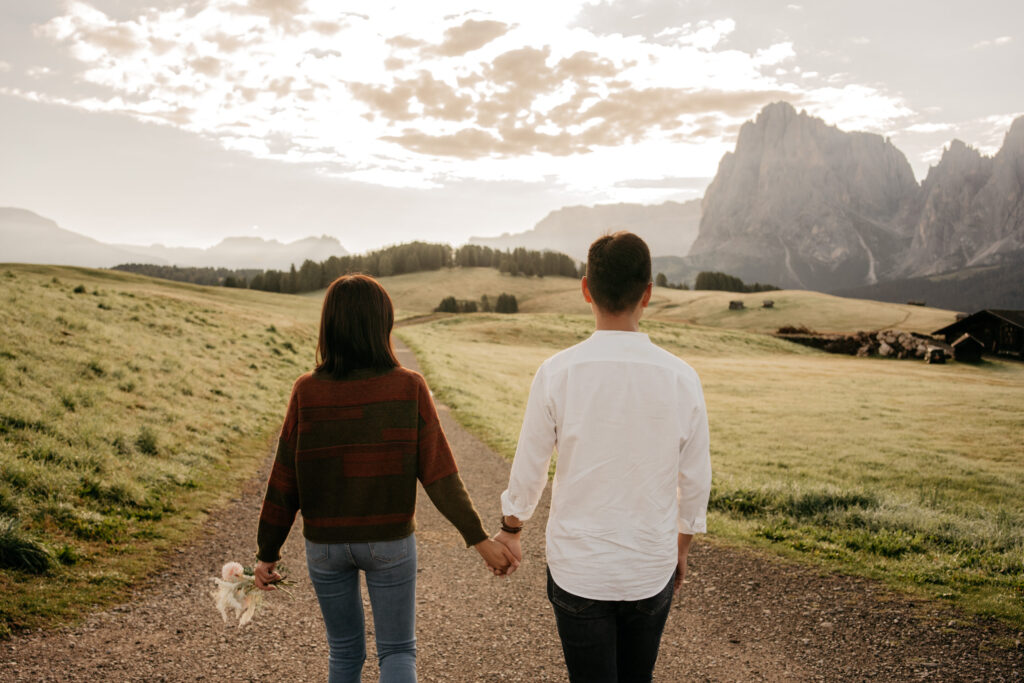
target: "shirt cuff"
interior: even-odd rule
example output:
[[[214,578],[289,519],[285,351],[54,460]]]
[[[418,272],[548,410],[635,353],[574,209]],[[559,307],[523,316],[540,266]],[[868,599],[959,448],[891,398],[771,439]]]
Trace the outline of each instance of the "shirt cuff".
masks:
[[[694,519],[690,520],[680,518],[678,521],[678,532],[682,534],[691,535],[702,533],[706,533],[706,517],[699,517]]]
[[[535,506],[530,506],[514,499],[507,488],[501,495],[501,508],[503,516],[514,516],[521,521],[527,521],[532,516]]]

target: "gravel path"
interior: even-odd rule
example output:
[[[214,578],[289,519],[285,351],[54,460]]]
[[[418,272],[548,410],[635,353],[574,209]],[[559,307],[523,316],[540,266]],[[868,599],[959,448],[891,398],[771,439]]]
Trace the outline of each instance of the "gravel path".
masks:
[[[670,614],[655,678],[660,681],[773,681],[858,680],[1024,681],[1023,634],[928,604],[915,603],[866,580],[818,573],[813,569],[701,540],[692,549],[689,578]],[[208,595],[222,562],[252,557],[256,524],[267,468],[226,507],[212,514],[191,544],[171,555],[162,571],[138,588],[129,602],[89,617],[80,626],[25,635],[0,644],[0,681],[325,681],[327,652],[319,610],[307,579],[299,529],[294,529],[283,552],[291,577],[298,581],[293,598],[273,594],[250,626],[242,630],[223,624]],[[566,681],[551,609],[544,593],[543,529],[548,503],[547,493],[526,532],[524,565],[507,581],[487,575],[476,553],[464,548],[457,533],[421,495],[418,510],[418,667],[421,681]],[[469,489],[489,529],[496,527],[499,495],[507,481],[509,465],[456,423],[446,408],[440,407],[441,418]],[[377,672],[371,637],[364,680],[376,680]],[[404,364],[416,367],[410,352],[399,351]]]

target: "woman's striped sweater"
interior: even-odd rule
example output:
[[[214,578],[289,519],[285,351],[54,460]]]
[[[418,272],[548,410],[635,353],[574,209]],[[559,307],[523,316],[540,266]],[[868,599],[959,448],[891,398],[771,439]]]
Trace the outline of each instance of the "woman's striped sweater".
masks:
[[[462,481],[424,378],[418,373],[399,367],[381,374],[362,370],[341,381],[312,372],[299,377],[293,388],[259,520],[257,559],[273,562],[280,558],[280,549],[300,509],[302,513],[304,538],[321,543],[369,542],[402,538],[413,532],[417,479],[421,482],[434,505],[455,526],[469,546],[488,538]]]

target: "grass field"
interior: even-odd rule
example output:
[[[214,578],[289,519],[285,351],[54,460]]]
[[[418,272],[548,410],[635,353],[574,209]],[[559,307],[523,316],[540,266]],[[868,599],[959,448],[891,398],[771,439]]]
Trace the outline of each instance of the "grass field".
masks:
[[[0,567],[0,633],[61,623],[125,595],[128,586],[158,565],[164,552],[185,540],[207,511],[226,499],[264,460],[295,376],[311,368],[322,292],[302,297],[187,285],[110,271],[26,265],[0,265],[0,312],[6,325],[0,340]],[[775,310],[755,308],[765,296],[656,289],[646,328],[658,342],[692,363],[704,378],[712,421],[716,468],[711,532],[723,539],[762,546],[874,576],[1022,623],[1021,532],[1024,513],[1014,494],[1021,486],[1021,365],[991,362],[976,368],[828,356],[753,332],[790,324],[837,331],[891,327],[932,330],[953,319],[947,311],[835,298],[808,292],[774,292]],[[506,456],[512,456],[531,374],[550,353],[590,335],[589,308],[580,300],[578,281],[568,278],[514,278],[490,269],[459,269],[384,278],[401,318],[414,322],[448,295],[466,299],[515,293],[522,314],[446,316],[398,332],[416,349],[434,387],[465,424]],[[752,309],[736,313],[725,310],[732,298],[745,298]]]
[[[920,362],[831,356],[757,334],[655,320],[642,324],[653,340],[694,365],[704,383],[711,425],[714,478],[709,525],[711,537],[764,548],[836,569],[875,577],[903,590],[947,600],[974,612],[993,615],[1024,627],[1024,487],[1023,364],[1007,362],[930,366]],[[478,314],[452,317],[402,328],[398,333],[416,352],[437,395],[454,409],[459,420],[508,458],[512,456],[531,378],[539,363],[555,351],[588,337],[593,326],[589,316],[559,314],[504,316]],[[815,314],[823,321],[836,314],[823,310]]]
[[[843,333],[891,328],[929,333],[955,321],[955,312],[924,307],[842,298],[816,292],[791,290],[754,294],[740,294],[710,291],[687,291],[655,288],[647,317],[654,319],[760,332],[773,332],[784,325],[805,326],[816,331]],[[579,280],[561,277],[534,278],[514,277],[489,268],[456,268],[443,271],[427,272],[380,278],[395,301],[398,319],[428,314],[447,296],[477,301],[484,293],[493,300],[501,293],[515,294],[521,313],[573,313],[589,316],[590,308],[581,298]],[[743,300],[746,307],[743,311],[729,311],[729,300]],[[774,300],[774,307],[766,310],[762,305],[764,299]],[[323,295],[322,291],[306,295],[319,301]]]
[[[124,594],[125,587],[154,567],[161,553],[184,539],[209,507],[233,494],[240,480],[251,476],[267,454],[268,445],[279,426],[293,380],[311,366],[318,302],[282,295],[192,286],[115,272],[44,266],[0,265],[0,316],[5,322],[0,344],[0,562],[0,634],[71,619]]]

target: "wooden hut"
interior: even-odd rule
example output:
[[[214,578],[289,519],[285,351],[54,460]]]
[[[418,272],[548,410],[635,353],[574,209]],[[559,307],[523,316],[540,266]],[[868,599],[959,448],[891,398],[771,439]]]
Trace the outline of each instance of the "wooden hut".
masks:
[[[959,362],[966,362],[975,363],[980,361],[985,348],[984,344],[980,340],[966,333],[952,343],[954,359]]]
[[[982,345],[983,353],[1012,355],[1024,358],[1024,311],[986,309],[968,316],[932,333],[944,337],[947,343],[952,344],[967,334]]]
[[[729,302],[729,310],[744,310],[744,302],[741,300],[733,300]]]
[[[762,305],[763,308],[769,308],[769,309],[774,307],[774,301],[772,300],[763,300]]]

